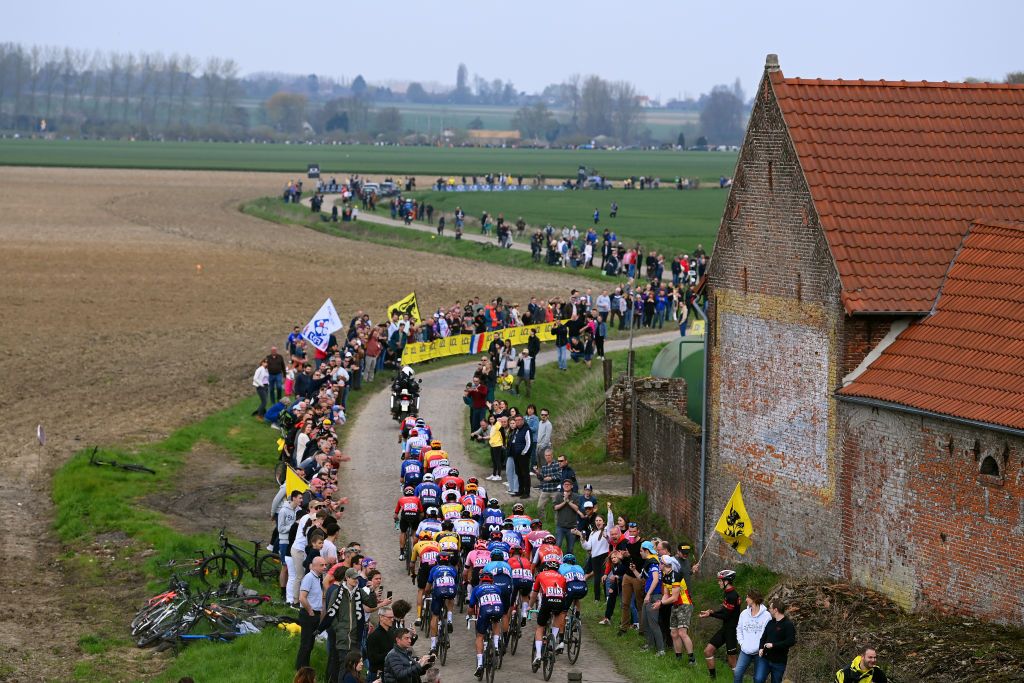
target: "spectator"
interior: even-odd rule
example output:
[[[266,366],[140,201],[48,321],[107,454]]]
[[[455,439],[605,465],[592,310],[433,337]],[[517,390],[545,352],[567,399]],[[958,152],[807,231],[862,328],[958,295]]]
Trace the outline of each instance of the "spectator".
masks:
[[[344,667],[341,679],[341,683],[365,683],[365,679],[362,673],[364,664],[361,654],[357,651],[350,651],[346,656],[344,663]]]
[[[310,565],[310,571],[303,579],[300,586],[299,595],[300,609],[298,619],[301,627],[299,648],[296,658],[296,670],[309,665],[310,658],[318,625],[320,621],[320,613],[323,607],[323,598],[321,578],[325,568],[325,561],[317,556]]]
[[[766,683],[770,672],[772,683],[782,683],[784,674],[787,666],[789,649],[795,645],[797,641],[795,628],[793,624],[785,614],[787,606],[781,598],[776,598],[771,601],[768,609],[773,619],[767,623],[761,636],[759,654],[761,658],[756,669],[754,679],[755,683]]]
[[[531,486],[529,465],[532,446],[532,436],[530,430],[526,425],[525,418],[521,415],[517,415],[508,442],[508,456],[514,466],[515,483],[516,493],[510,488],[510,495],[529,499]]]
[[[884,671],[877,666],[877,654],[874,647],[866,646],[847,668],[842,669],[836,673],[835,683],[887,683],[887,677]]]
[[[596,602],[603,598],[602,583],[609,550],[608,532],[604,518],[599,515],[594,515],[594,529],[586,536],[583,531],[577,529],[576,534],[581,540],[582,545],[589,552],[588,569],[593,578],[594,586],[594,593],[593,597]]]
[[[745,672],[750,666],[756,673],[760,660],[758,653],[760,647],[760,640],[766,625],[772,619],[763,603],[763,598],[760,592],[754,588],[747,591],[746,600],[747,607],[740,615],[737,627],[737,638],[739,643],[740,651],[734,673],[734,683],[741,683]]]
[[[359,586],[359,571],[351,567],[337,566],[333,572],[334,583],[329,587],[323,617],[319,626],[320,631],[329,629],[330,655],[328,662],[328,681],[337,680],[338,673],[343,670],[345,660],[350,651],[359,652],[359,622],[363,615],[362,596]]]
[[[504,463],[505,441],[505,436],[504,432],[508,418],[502,415],[496,422],[492,424],[488,442],[490,449],[492,464],[492,474],[487,479],[497,481],[501,481],[500,471]]]
[[[643,613],[642,620],[647,644],[642,649],[655,648],[657,656],[665,656],[665,647],[659,619],[663,590],[663,585],[660,560],[657,555],[654,543],[646,540],[641,547],[641,556],[645,565],[641,573],[644,584]]]
[[[576,503],[571,479],[561,479],[562,493],[561,498],[556,501],[554,507],[556,514],[556,544],[560,546],[565,540],[568,553],[572,553],[575,543],[575,536],[573,532],[582,513]]]
[[[395,645],[386,657],[382,677],[389,683],[420,683],[422,675],[427,671],[432,660],[428,654],[414,659],[412,648],[412,634],[408,629],[402,628],[396,632]]]
[[[254,372],[252,383],[256,390],[260,402],[258,408],[252,412],[252,416],[258,416],[261,420],[265,415],[268,402],[268,389],[270,380],[269,377],[267,358],[261,360],[259,365]]]
[[[379,623],[368,636],[366,642],[366,653],[369,664],[368,673],[368,678],[371,682],[376,680],[383,668],[386,655],[394,647],[397,628],[395,624],[395,615],[391,605],[379,607],[377,614]]]
[[[692,667],[696,664],[692,641],[689,635],[689,627],[692,616],[693,608],[692,601],[686,581],[683,577],[677,560],[671,556],[666,554],[661,557],[665,588],[668,593],[663,600],[670,605],[669,624],[669,630],[676,658],[681,660],[684,647],[688,656],[688,662]]]
[[[269,399],[270,403],[276,403],[283,397],[283,383],[286,366],[284,358],[279,354],[276,345],[270,348],[270,353],[266,358],[267,363],[266,367],[269,375]]]
[[[550,420],[549,410],[545,408],[541,408],[539,413],[540,417],[537,429],[537,448],[536,452],[543,454],[544,452],[552,447],[553,424]]]
[[[533,468],[540,482],[541,493],[538,502],[538,517],[543,521],[547,516],[547,506],[555,503],[555,498],[561,490],[561,466],[555,462],[553,450],[549,446],[542,451],[544,463],[538,467]],[[541,428],[544,424],[546,410],[541,410],[542,419]]]
[[[534,358],[530,356],[527,349],[523,349],[520,353],[518,364],[517,377],[515,381],[514,390],[517,395],[520,390],[520,386],[524,383],[526,388],[525,394],[528,398],[531,393],[531,388],[532,382],[535,376],[535,363]]]
[[[572,482],[572,490],[574,493],[578,492],[578,483],[575,471],[573,469],[568,462],[567,456],[561,455],[556,459],[559,466],[559,477],[563,482],[567,480]]]
[[[296,673],[293,679],[293,683],[316,683],[316,670],[309,666],[302,666]],[[177,683],[186,683],[186,679],[184,678]],[[188,677],[187,682],[191,683],[192,679]]]

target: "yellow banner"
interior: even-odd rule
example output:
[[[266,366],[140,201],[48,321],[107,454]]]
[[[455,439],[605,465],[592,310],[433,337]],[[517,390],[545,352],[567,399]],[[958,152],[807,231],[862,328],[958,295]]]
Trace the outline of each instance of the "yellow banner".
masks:
[[[402,356],[402,364],[410,365],[432,359],[472,353],[474,339],[479,336],[483,338],[479,353],[485,353],[495,338],[511,342],[513,346],[521,346],[527,343],[531,330],[537,330],[537,336],[540,341],[553,341],[552,323],[541,324],[515,327],[496,330],[479,335],[457,335],[428,342],[407,343]]]
[[[745,553],[751,544],[751,537],[754,532],[750,518],[743,503],[740,484],[738,483],[719,520],[714,530],[719,533],[733,549],[737,550],[741,555]]]
[[[417,325],[421,323],[421,318],[418,306],[416,294],[414,292],[388,307],[387,317],[389,321],[393,314],[398,313],[400,317],[405,314],[409,314]]]
[[[309,485],[288,465],[286,472],[286,495],[289,496],[296,490],[303,493],[309,489]]]

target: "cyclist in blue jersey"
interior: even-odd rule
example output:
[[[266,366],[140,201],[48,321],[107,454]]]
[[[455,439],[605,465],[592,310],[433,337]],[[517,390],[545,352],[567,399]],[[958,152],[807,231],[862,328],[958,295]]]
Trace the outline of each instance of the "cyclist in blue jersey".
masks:
[[[523,538],[521,534],[513,529],[513,523],[511,519],[506,519],[503,524],[502,533],[502,541],[508,544],[509,548],[513,550],[522,548],[524,544]]]
[[[425,512],[425,518],[420,521],[416,529],[416,536],[419,537],[423,531],[430,533],[432,537],[437,534],[442,530],[442,523],[439,517],[439,510],[435,507],[428,507]]]
[[[433,507],[440,507],[441,497],[441,490],[433,480],[433,476],[429,473],[424,473],[422,483],[416,486],[415,493],[420,499],[424,508]]]
[[[480,680],[483,676],[483,665],[484,637],[490,633],[496,651],[500,647],[501,624],[507,610],[502,598],[500,588],[493,583],[493,576],[486,571],[481,573],[480,583],[472,592],[469,599],[470,613],[477,615],[476,630],[476,644],[477,666],[475,676]]]
[[[446,627],[451,634],[453,630],[453,620],[452,602],[458,591],[458,572],[454,566],[452,556],[447,553],[441,553],[437,563],[429,572],[425,590],[429,591],[431,596],[431,617],[429,633],[431,637],[431,654],[436,654],[439,622],[442,614],[446,614]]]
[[[403,486],[418,486],[422,480],[423,470],[422,465],[418,459],[410,456],[403,460],[401,464],[400,475],[401,481]]]
[[[559,569],[559,573],[565,578],[566,584],[566,600],[567,606],[574,606],[578,611],[580,607],[579,600],[585,597],[588,592],[588,585],[585,578],[586,573],[580,565],[578,565],[575,555],[570,553],[563,556]]]
[[[500,507],[497,499],[491,498],[487,503],[487,507],[483,513],[483,520],[482,525],[489,534],[495,531],[500,531],[504,520],[504,514]]]
[[[502,630],[507,632],[508,624],[508,611],[511,605],[513,588],[512,568],[506,560],[507,556],[498,551],[492,551],[491,561],[485,564],[481,573],[491,573],[494,585],[499,588],[506,612],[502,622]]]
[[[498,552],[501,556],[501,559],[506,560],[510,556],[511,550],[510,546],[502,540],[502,532],[498,531],[495,531],[490,533],[490,540],[487,545],[487,550],[493,554]]]

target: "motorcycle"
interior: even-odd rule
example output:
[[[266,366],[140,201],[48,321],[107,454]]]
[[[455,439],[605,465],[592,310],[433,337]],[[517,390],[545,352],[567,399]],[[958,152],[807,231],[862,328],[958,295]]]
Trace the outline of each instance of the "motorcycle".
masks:
[[[393,419],[400,422],[410,414],[419,412],[419,400],[418,381],[401,386],[396,382],[392,387],[390,405]]]

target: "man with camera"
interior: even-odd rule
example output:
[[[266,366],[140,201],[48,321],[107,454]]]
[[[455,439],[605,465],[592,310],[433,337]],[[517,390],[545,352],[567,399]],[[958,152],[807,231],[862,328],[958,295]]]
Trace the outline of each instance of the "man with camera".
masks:
[[[380,673],[384,683],[420,683],[422,677],[433,663],[435,659],[435,655],[425,655],[415,659],[412,649],[413,635],[407,628],[401,628],[396,631],[395,645],[385,658],[383,671]]]

